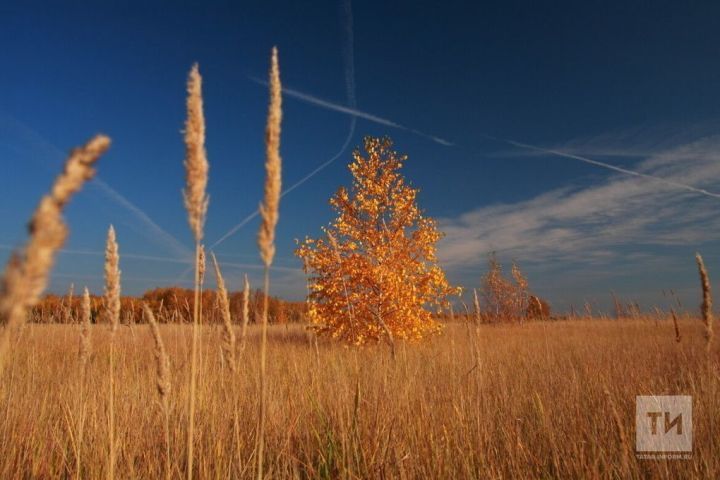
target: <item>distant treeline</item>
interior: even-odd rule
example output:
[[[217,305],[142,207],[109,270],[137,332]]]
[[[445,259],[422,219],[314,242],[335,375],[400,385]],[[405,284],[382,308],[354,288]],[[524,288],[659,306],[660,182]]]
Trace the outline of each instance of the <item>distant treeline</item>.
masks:
[[[147,303],[161,323],[192,323],[192,308],[194,297],[194,290],[175,287],[151,289],[139,297],[125,296],[121,298],[121,323],[144,323],[142,312],[142,304]],[[31,311],[30,320],[37,323],[76,323],[80,317],[82,296],[77,294],[61,296],[49,294]],[[269,296],[269,322],[278,324],[304,322],[306,306],[305,302],[292,302]],[[217,306],[217,293],[213,290],[202,291],[202,322],[206,324],[222,323]],[[263,292],[259,290],[252,290],[249,297],[249,323],[254,323],[262,308]],[[233,322],[242,322],[243,292],[229,292],[229,301]],[[91,295],[91,313],[93,323],[104,323],[102,316],[102,308],[103,297]]]

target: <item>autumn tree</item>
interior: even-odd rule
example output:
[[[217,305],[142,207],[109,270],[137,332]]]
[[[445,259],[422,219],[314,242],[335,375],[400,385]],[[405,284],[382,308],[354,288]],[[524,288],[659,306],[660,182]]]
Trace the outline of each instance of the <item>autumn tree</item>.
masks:
[[[305,270],[309,275],[308,315],[320,332],[356,345],[372,343],[384,338],[394,348],[394,339],[419,339],[440,330],[440,324],[432,317],[432,311],[448,306],[447,296],[459,294],[459,289],[450,286],[436,259],[436,244],[442,235],[433,219],[423,215],[416,202],[418,190],[408,185],[399,171],[407,157],[393,151],[391,139],[366,137],[364,141],[365,156],[357,149],[353,154],[353,161],[349,166],[353,179],[350,189],[341,186],[329,203],[337,213],[336,219],[324,229],[324,235],[319,239],[306,238],[295,252],[303,260]]]
[[[478,304],[477,309],[481,308],[481,315],[485,321],[493,323],[502,322],[521,322],[526,319],[531,320],[539,320],[551,318],[551,305],[545,300],[531,293],[527,278],[521,270],[517,263],[513,262],[509,278],[504,275],[502,266],[493,252],[488,259],[488,270],[481,280],[482,308]]]
[[[487,273],[483,276],[481,289],[482,293],[484,310],[483,315],[489,322],[514,321],[521,321],[525,318],[528,311],[529,299],[529,287],[527,279],[517,264],[513,263],[511,270],[511,279],[504,277],[501,266],[494,253],[489,256]]]

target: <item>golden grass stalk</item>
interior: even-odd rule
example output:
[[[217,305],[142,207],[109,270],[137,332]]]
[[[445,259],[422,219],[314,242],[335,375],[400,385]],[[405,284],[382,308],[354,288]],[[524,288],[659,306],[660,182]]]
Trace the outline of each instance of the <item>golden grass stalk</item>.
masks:
[[[247,328],[249,320],[249,313],[250,291],[250,287],[247,275],[246,273],[244,276],[243,298],[242,317],[241,344],[241,351],[244,351],[246,341],[247,333]]]
[[[197,243],[203,239],[204,226],[209,199],[206,193],[209,166],[205,149],[205,121],[203,111],[202,82],[197,63],[191,69],[187,83],[187,99],[186,103],[187,113],[184,135],[186,150],[186,155],[184,164],[186,169],[186,187],[184,191],[184,199],[191,230]]]
[[[703,299],[701,306],[702,319],[705,329],[706,349],[709,354],[713,337],[712,297],[710,280],[701,255],[696,252],[696,260],[699,272],[701,283]]]
[[[171,467],[170,446],[169,409],[169,399],[172,387],[171,380],[170,360],[164,345],[158,324],[152,311],[145,302],[143,308],[144,315],[148,322],[154,339],[154,355],[156,363],[156,378],[157,388],[163,412],[164,420],[165,445],[166,449],[165,456],[165,473],[166,479],[170,479],[172,471]]]
[[[104,266],[105,280],[104,311],[105,319],[111,327],[111,332],[114,334],[117,330],[120,320],[120,296],[121,290],[120,283],[121,273],[119,269],[119,250],[114,228],[111,224],[108,231],[105,254],[105,268]]]
[[[2,372],[9,347],[11,334],[25,323],[27,309],[36,304],[46,287],[49,274],[53,266],[56,253],[64,245],[68,230],[62,218],[62,210],[76,192],[80,190],[84,183],[93,177],[95,173],[94,164],[109,147],[111,139],[100,134],[92,139],[84,146],[73,149],[66,161],[63,172],[56,178],[50,193],[42,198],[31,220],[29,227],[30,237],[22,253],[16,253],[11,256],[6,268],[0,287],[0,324],[5,324],[0,333],[0,372]]]
[[[475,288],[473,289],[474,297],[474,298],[475,320],[476,326],[479,326],[481,322],[481,313],[479,300],[477,292]]]
[[[189,414],[187,444],[187,479],[191,480],[193,475],[195,410],[197,373],[199,324],[200,310],[200,292],[202,276],[201,269],[201,242],[204,232],[204,226],[209,199],[206,193],[209,166],[205,149],[205,121],[203,111],[202,80],[196,63],[190,71],[187,84],[187,116],[184,135],[186,154],[184,163],[186,170],[186,187],[184,191],[184,198],[190,227],[195,239],[195,287],[193,317],[193,326],[189,402]]]
[[[155,345],[154,352],[156,363],[156,375],[158,392],[164,409],[167,410],[169,406],[169,396],[171,392],[171,379],[170,360],[164,345],[158,324],[152,311],[146,303],[143,303],[143,309],[144,315],[149,324]]]
[[[279,154],[282,113],[282,105],[281,86],[279,73],[277,47],[273,47],[269,74],[270,100],[265,136],[266,150],[266,177],[264,189],[264,199],[259,208],[262,221],[258,237],[258,244],[261,257],[264,263],[264,291],[259,373],[260,393],[260,404],[258,424],[257,467],[257,480],[263,480],[264,452],[264,437],[266,409],[266,359],[269,285],[269,272],[275,252],[274,236],[279,214],[279,204],[281,189],[281,158]]]
[[[236,347],[236,337],[233,326],[231,316],[229,299],[224,279],[214,253],[211,253],[212,256],[218,291],[217,301],[223,322],[223,332],[221,345],[223,356],[227,361],[231,374],[230,378],[231,382],[229,393],[232,399],[233,407],[233,418],[234,440],[236,447],[236,459],[238,463],[238,469],[241,469],[242,456],[240,437],[240,424],[238,408],[239,401],[237,393],[237,382],[234,374],[237,370]]]
[[[83,295],[81,310],[81,324],[80,337],[79,358],[83,368],[87,365],[92,351],[91,336],[91,305],[89,292],[86,286]]]
[[[198,265],[200,283],[201,287],[204,283],[206,269],[206,256],[204,244],[200,245]]]
[[[112,480],[114,477],[116,458],[115,427],[114,396],[114,362],[115,336],[120,320],[120,293],[121,289],[120,284],[121,273],[119,269],[119,251],[114,228],[111,224],[108,231],[105,254],[105,292],[103,310],[106,321],[111,325],[110,356],[109,420],[109,427],[108,431],[109,447],[108,470],[108,478]]]
[[[85,287],[81,305],[81,316],[80,320],[81,324],[80,337],[79,357],[81,365],[81,373],[79,391],[80,413],[81,419],[78,423],[77,431],[76,464],[76,478],[81,479],[81,457],[83,441],[85,404],[86,400],[85,394],[87,373],[87,365],[89,361],[92,350],[90,332],[91,328],[91,306],[90,295],[87,287]]]
[[[235,374],[236,368],[235,354],[236,348],[236,338],[232,323],[230,309],[230,305],[224,279],[214,253],[211,253],[217,283],[219,308],[223,322],[223,333],[221,346],[224,356],[228,363],[231,372]]]
[[[673,322],[674,326],[675,338],[676,342],[681,342],[681,335],[679,330],[678,321],[677,315],[673,307],[670,309]]]
[[[203,325],[203,298],[204,284],[206,269],[206,259],[205,246],[201,243],[199,246],[198,262],[197,266],[198,270],[199,283],[198,288],[199,294],[198,317],[199,332],[198,349],[198,361],[200,366],[200,370],[202,370],[204,363],[204,353],[202,337]]]
[[[282,113],[282,101],[278,62],[277,47],[272,50],[271,66],[269,74],[270,100],[265,136],[266,150],[266,178],[264,186],[264,201],[260,205],[259,209],[262,221],[258,237],[258,243],[262,260],[266,266],[271,265],[275,254],[275,230],[279,216],[279,203],[281,191],[281,158],[279,154]]]

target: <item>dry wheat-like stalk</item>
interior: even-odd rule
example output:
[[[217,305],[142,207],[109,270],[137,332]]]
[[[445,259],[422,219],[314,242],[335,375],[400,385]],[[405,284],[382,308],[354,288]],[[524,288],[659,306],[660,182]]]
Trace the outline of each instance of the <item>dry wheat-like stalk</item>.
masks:
[[[203,112],[202,79],[197,64],[194,64],[190,72],[187,83],[187,117],[185,125],[184,136],[186,151],[186,155],[184,164],[186,169],[186,187],[184,191],[185,206],[188,212],[188,219],[192,233],[198,243],[203,239],[204,226],[209,199],[206,193],[209,166],[205,148],[205,121]]]
[[[261,227],[258,236],[258,241],[261,258],[266,266],[271,266],[275,252],[275,229],[279,215],[279,204],[281,189],[281,158],[279,153],[282,115],[282,103],[281,86],[279,74],[277,48],[273,47],[272,53],[269,84],[270,88],[270,101],[265,135],[266,153],[266,178],[264,186],[264,201],[260,205],[259,209],[262,220]]]
[[[264,263],[264,292],[259,374],[260,392],[260,404],[258,424],[257,473],[258,480],[263,480],[264,454],[264,437],[266,409],[266,359],[269,285],[269,271],[275,252],[275,246],[274,242],[275,230],[279,215],[279,204],[281,189],[281,158],[279,153],[282,112],[281,102],[282,98],[279,72],[277,48],[273,46],[269,76],[270,98],[265,138],[266,148],[266,177],[264,191],[264,200],[259,209],[262,219],[258,240],[260,255]]]
[[[678,321],[677,315],[674,308],[671,308],[670,310],[673,321],[674,328],[675,334],[675,339],[677,343],[681,342],[681,335],[679,330]]]
[[[193,475],[194,447],[195,404],[197,376],[199,324],[200,318],[200,292],[205,261],[201,262],[202,248],[201,243],[204,233],[204,226],[209,200],[206,193],[209,167],[205,149],[205,122],[203,110],[202,80],[196,63],[192,68],[187,81],[187,117],[185,125],[185,137],[186,155],[184,163],[186,171],[186,187],[184,191],[184,198],[190,227],[195,239],[195,268],[193,326],[191,359],[187,447],[187,479],[191,480]]]
[[[473,289],[474,297],[475,318],[476,326],[478,326],[481,322],[481,313],[479,300],[478,296],[477,291],[474,287]]]
[[[158,324],[152,311],[146,303],[143,303],[143,311],[152,332],[155,346],[154,350],[154,354],[156,362],[156,384],[162,407],[164,419],[164,427],[166,448],[165,461],[165,465],[166,479],[171,478],[172,469],[170,463],[170,440],[169,417],[169,399],[171,392],[171,373],[170,360],[164,345]]]
[[[2,370],[9,346],[11,333],[23,325],[26,320],[27,309],[36,304],[46,287],[49,274],[53,266],[56,253],[63,245],[67,236],[67,228],[62,218],[62,210],[76,192],[80,190],[84,183],[93,177],[95,173],[94,164],[110,145],[110,138],[99,134],[83,146],[73,149],[65,164],[63,172],[57,177],[49,194],[43,197],[32,218],[29,227],[30,237],[22,253],[14,253],[8,262],[0,287],[0,324],[5,324],[0,333],[0,372]]]
[[[696,252],[696,260],[699,272],[701,283],[703,299],[701,309],[702,317],[705,329],[706,348],[709,353],[713,337],[713,327],[712,304],[711,286],[708,274],[701,255]]]
[[[201,287],[204,283],[205,276],[207,263],[206,258],[205,248],[204,244],[200,244],[198,258],[198,270],[199,280]]]
[[[114,229],[111,224],[108,231],[105,254],[105,292],[103,310],[106,320],[111,326],[110,355],[110,372],[108,436],[109,442],[108,475],[109,480],[114,479],[116,456],[114,400],[114,364],[115,334],[119,325],[121,309],[120,298],[121,287],[120,283],[121,273],[119,269],[119,250]]]
[[[79,357],[83,368],[87,363],[92,352],[91,336],[91,305],[89,292],[86,286],[83,295],[81,310],[81,323]]]
[[[223,322],[222,350],[232,373],[236,372],[235,350],[236,352],[236,338],[232,323],[228,295],[224,280],[219,266],[214,253],[211,254],[217,283],[219,308]]]
[[[241,351],[243,351],[245,347],[246,338],[247,334],[247,328],[249,320],[250,287],[248,279],[247,274],[244,275],[243,294],[242,319],[241,342]]]
[[[164,345],[158,323],[152,311],[146,303],[143,303],[143,309],[144,315],[148,322],[153,336],[155,348],[154,353],[156,364],[157,389],[164,409],[168,409],[169,400],[169,396],[171,392],[171,379],[170,360]]]
[[[116,333],[120,320],[120,296],[121,290],[120,283],[121,273],[119,269],[119,250],[114,228],[111,224],[108,231],[105,255],[105,286],[104,309],[105,319],[111,327],[112,334]]]
[[[198,323],[200,332],[200,336],[198,346],[198,361],[201,369],[204,362],[204,355],[202,337],[203,321],[204,323],[203,299],[204,283],[207,263],[206,260],[205,246],[201,243],[199,246],[197,267],[198,271],[198,289],[199,293],[198,316]]]

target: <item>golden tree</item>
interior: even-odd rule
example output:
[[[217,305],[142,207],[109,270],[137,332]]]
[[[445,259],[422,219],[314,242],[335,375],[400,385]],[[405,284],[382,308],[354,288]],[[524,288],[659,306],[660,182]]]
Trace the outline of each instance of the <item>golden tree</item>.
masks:
[[[440,329],[440,324],[432,317],[432,310],[447,307],[449,295],[459,294],[459,289],[449,286],[443,271],[437,264],[436,243],[443,235],[437,228],[436,221],[424,215],[415,202],[419,190],[408,185],[399,171],[407,157],[393,152],[391,139],[366,137],[364,141],[365,157],[357,149],[353,154],[354,161],[349,165],[353,178],[351,190],[341,187],[329,202],[338,216],[324,231],[324,237],[317,239],[306,238],[296,251],[309,275],[309,316],[320,332],[356,345],[376,342],[383,338],[394,348],[394,338],[419,339]]]
[[[545,300],[530,294],[529,285],[527,278],[514,261],[510,272],[512,281],[503,275],[501,264],[493,252],[488,258],[488,271],[482,278],[481,290],[483,299],[484,309],[483,315],[489,322],[508,322],[517,321],[521,322],[526,318],[543,318],[550,316],[550,306]]]

